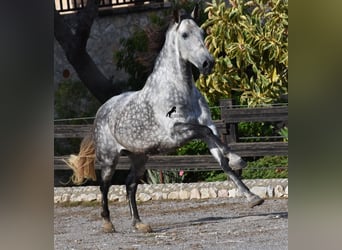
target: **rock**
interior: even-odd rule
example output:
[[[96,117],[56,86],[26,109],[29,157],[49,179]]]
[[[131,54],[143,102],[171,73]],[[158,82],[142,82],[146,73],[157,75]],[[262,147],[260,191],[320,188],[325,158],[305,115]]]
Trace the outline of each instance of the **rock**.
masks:
[[[220,189],[219,191],[218,189],[218,197],[223,198],[228,197],[228,190],[224,189]]]
[[[284,193],[284,197],[287,198],[288,198],[288,186],[286,186]]]
[[[152,200],[162,200],[163,198],[163,193],[161,192],[156,192],[152,194]]]
[[[232,189],[231,188],[228,192],[229,197],[234,197],[232,198],[237,197],[241,197],[242,195],[242,193],[236,188]]]
[[[54,203],[58,203],[61,202],[61,196],[57,195],[54,195]]]
[[[84,200],[87,201],[96,201],[96,194],[95,193],[91,193],[86,195],[85,194]]]
[[[152,199],[152,196],[148,194],[144,193],[140,193],[138,196],[138,200],[139,200],[143,202],[145,202]]]
[[[213,187],[210,187],[209,190],[209,194],[210,198],[216,198],[218,193],[218,192],[217,188]]]
[[[113,202],[119,201],[119,197],[120,198],[117,194],[111,194],[108,196],[108,200],[111,201],[115,201]]]
[[[181,190],[179,193],[179,197],[181,200],[185,200],[190,198],[190,193],[189,192],[185,190]]]
[[[199,190],[197,188],[193,188],[190,193],[190,200],[193,199],[199,199],[201,198]]]
[[[265,187],[264,187],[257,186],[253,187],[249,190],[252,192],[262,198],[267,198],[267,188]]]
[[[168,199],[173,200],[177,200],[179,197],[179,193],[175,191],[171,192],[168,194]]]
[[[278,198],[283,197],[285,193],[283,187],[280,185],[276,185],[276,187],[274,189],[274,193],[276,198]]]
[[[201,199],[205,199],[210,198],[209,191],[209,189],[207,188],[202,188],[201,187],[200,192]]]
[[[267,196],[271,198],[274,196],[274,191],[273,187],[269,185],[268,187],[267,185]]]
[[[164,192],[162,193],[163,197],[162,196],[163,200],[167,200],[168,196],[168,193]]]

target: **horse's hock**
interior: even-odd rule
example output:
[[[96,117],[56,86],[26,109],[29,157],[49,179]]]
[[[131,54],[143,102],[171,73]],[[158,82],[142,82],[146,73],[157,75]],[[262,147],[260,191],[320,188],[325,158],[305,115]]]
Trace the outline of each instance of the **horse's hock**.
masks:
[[[242,194],[239,192],[231,181],[225,181],[221,182],[211,182],[189,183],[159,184],[140,184],[137,193],[137,201],[142,202],[157,200],[183,200],[219,198],[231,198],[242,197]],[[98,186],[87,186],[83,187],[54,187],[54,203],[60,203],[87,202],[101,202],[101,194]],[[256,179],[252,180],[244,180],[244,182],[250,189],[254,193],[263,198],[288,198],[288,179]],[[109,191],[108,197],[111,202],[122,202],[126,201],[126,187],[123,185],[112,185]]]

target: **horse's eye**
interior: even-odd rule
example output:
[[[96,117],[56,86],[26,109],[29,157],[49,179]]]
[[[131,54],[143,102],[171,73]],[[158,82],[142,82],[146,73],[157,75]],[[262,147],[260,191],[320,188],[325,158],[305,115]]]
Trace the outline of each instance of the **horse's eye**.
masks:
[[[185,40],[188,36],[188,33],[184,32],[183,34],[182,32],[182,36]]]

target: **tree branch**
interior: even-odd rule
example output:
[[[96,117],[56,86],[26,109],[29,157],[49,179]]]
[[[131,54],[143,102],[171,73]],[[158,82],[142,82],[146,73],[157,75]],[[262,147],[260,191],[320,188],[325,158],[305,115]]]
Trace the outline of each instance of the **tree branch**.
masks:
[[[120,88],[112,84],[112,81],[105,77],[94,62],[86,50],[86,46],[93,22],[97,15],[99,0],[88,0],[85,9],[81,10],[79,14],[79,18],[77,19],[76,30],[74,34],[69,26],[65,21],[63,16],[60,15],[56,9],[54,9],[54,34],[56,39],[59,43],[64,51],[67,59],[73,67],[81,80],[89,90],[99,101],[103,103],[111,97],[119,94],[122,92]]]

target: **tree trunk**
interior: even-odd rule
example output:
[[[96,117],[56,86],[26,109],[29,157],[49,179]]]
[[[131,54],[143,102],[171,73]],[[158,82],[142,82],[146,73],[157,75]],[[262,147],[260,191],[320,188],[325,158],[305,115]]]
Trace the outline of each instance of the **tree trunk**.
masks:
[[[87,42],[93,22],[98,12],[98,8],[99,0],[88,0],[86,6],[78,15],[75,32],[73,32],[65,21],[63,16],[61,16],[55,8],[54,13],[54,34],[56,39],[60,44],[66,55],[67,59],[74,68],[80,79],[93,95],[102,103],[103,103],[111,97],[119,94],[123,91],[119,87],[114,85],[111,80],[105,77],[94,62],[86,50],[86,46]]]

